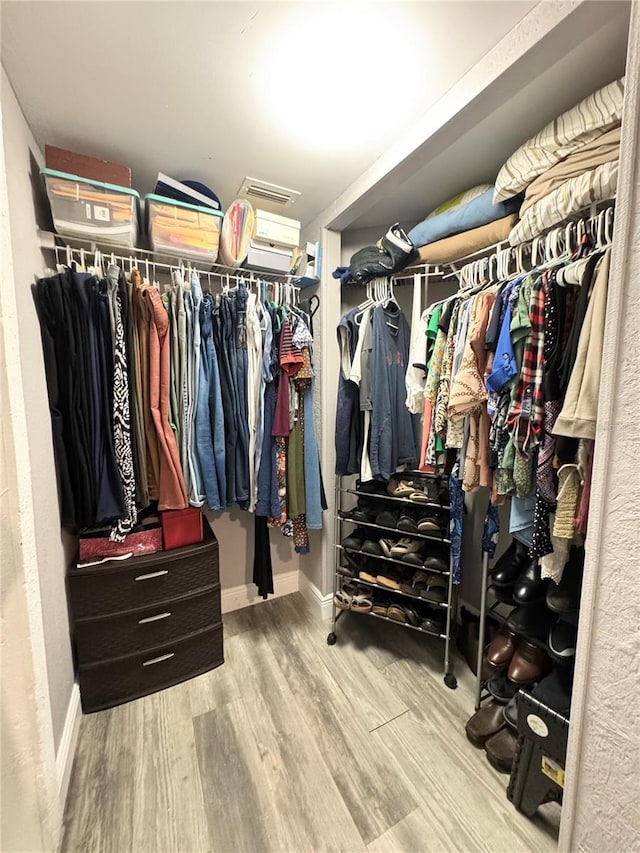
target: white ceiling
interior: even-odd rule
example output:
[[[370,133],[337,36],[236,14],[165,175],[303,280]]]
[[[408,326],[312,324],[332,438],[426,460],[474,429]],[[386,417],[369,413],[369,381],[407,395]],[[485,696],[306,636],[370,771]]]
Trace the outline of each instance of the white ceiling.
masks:
[[[287,213],[307,223],[324,209],[536,4],[531,0],[508,2],[372,2],[366,4],[307,2],[2,2],[2,61],[37,140],[132,166],[134,187],[142,194],[152,191],[158,170],[179,178],[196,178],[210,185],[228,206],[246,175],[300,190],[303,196]]]

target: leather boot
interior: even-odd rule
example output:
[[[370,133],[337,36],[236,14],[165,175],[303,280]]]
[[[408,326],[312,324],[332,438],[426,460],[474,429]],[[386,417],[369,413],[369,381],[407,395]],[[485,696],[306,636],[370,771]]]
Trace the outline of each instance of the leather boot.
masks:
[[[545,649],[526,640],[522,640],[511,661],[508,672],[508,678],[516,684],[538,681],[551,670],[552,663]]]
[[[518,643],[518,636],[506,626],[502,626],[497,632],[488,647],[486,654],[486,660],[488,665],[495,670],[501,670],[510,663]]]
[[[514,586],[513,595],[514,601],[518,604],[526,604],[537,600],[545,596],[549,580],[541,578],[541,569],[538,560],[531,560],[517,579]]]
[[[530,561],[527,546],[513,538],[511,545],[501,556],[496,563],[491,573],[491,579],[494,586],[501,587],[509,586],[514,583],[524,568]]]

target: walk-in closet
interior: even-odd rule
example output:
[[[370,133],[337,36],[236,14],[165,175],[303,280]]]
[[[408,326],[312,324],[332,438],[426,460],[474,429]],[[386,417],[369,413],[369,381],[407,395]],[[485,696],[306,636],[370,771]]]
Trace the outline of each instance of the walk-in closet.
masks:
[[[633,851],[640,836],[637,782],[639,609],[634,596],[638,547],[640,299],[640,10],[632,0],[387,2],[99,2],[1,0],[2,368],[2,849],[9,851],[274,852]]]

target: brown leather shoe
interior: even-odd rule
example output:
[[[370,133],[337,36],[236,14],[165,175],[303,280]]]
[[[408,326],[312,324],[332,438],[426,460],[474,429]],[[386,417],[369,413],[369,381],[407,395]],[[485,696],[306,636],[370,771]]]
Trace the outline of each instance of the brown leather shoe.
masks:
[[[486,656],[487,663],[495,669],[504,667],[509,664],[516,650],[519,640],[518,636],[506,626],[502,626],[497,632],[487,649]]]
[[[540,680],[544,676],[551,670],[552,663],[545,649],[523,639],[520,643],[511,661],[508,672],[508,678],[512,681],[518,683],[526,683]]]
[[[502,773],[511,773],[512,766],[515,755],[517,740],[516,736],[507,726],[486,741],[485,748],[489,762],[495,769]]]
[[[503,706],[495,701],[491,701],[479,709],[467,722],[465,728],[467,737],[472,744],[478,748],[482,748],[487,740],[494,735],[505,726],[505,722],[503,712]]]

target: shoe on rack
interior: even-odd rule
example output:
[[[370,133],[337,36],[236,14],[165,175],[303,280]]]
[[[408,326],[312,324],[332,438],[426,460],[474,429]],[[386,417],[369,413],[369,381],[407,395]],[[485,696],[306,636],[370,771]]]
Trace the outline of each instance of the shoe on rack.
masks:
[[[556,613],[561,614],[574,612],[579,609],[584,563],[584,549],[573,547],[571,551],[569,560],[565,566],[559,585],[550,582],[547,592],[547,607]]]
[[[343,514],[344,515],[357,522],[366,524],[375,522],[376,512],[374,508],[365,508],[357,507]]]
[[[434,556],[427,556],[423,562],[424,568],[434,571],[445,573],[449,571],[449,564],[442,559]]]
[[[547,608],[545,599],[517,606],[511,612],[507,620],[508,625],[515,633],[545,641],[549,628],[556,618],[554,614]]]
[[[342,540],[341,544],[344,549],[356,551],[361,551],[365,537],[363,531],[358,528],[351,534]]]
[[[375,596],[372,607],[372,611],[375,615],[387,617],[388,611],[389,607],[393,602],[386,597],[382,596]]]
[[[467,722],[465,726],[465,732],[468,739],[475,747],[482,748],[487,740],[501,730],[505,725],[505,721],[503,715],[503,705],[493,700],[479,708],[471,718]]]
[[[399,518],[399,512],[387,509],[384,509],[376,515],[375,523],[380,526],[395,529]]]
[[[487,663],[493,670],[501,670],[508,666],[517,648],[519,641],[518,635],[506,626],[501,626],[496,633],[490,643],[485,654]]]
[[[437,517],[432,515],[424,515],[418,520],[417,527],[419,532],[427,534],[435,534],[442,535],[441,525]]]
[[[446,578],[435,575],[430,575],[427,581],[426,586],[420,593],[421,597],[426,600],[438,603],[446,603],[448,596],[448,590],[449,586]]]
[[[548,584],[548,579],[541,579],[541,569],[538,559],[529,562],[515,582],[513,592],[514,601],[518,604],[526,604],[541,598],[546,595]]]
[[[506,551],[499,558],[493,568],[490,575],[492,584],[497,587],[504,587],[509,586],[514,583],[521,573],[524,568],[530,563],[527,547],[517,539],[513,539]]]
[[[420,621],[420,616],[414,607],[405,605],[404,608],[405,614],[407,618],[407,622],[414,627],[419,627]]]
[[[515,756],[517,743],[517,737],[509,727],[506,726],[486,741],[484,745],[488,760],[492,767],[502,773],[510,774]]]
[[[397,521],[396,526],[399,531],[410,533],[418,533],[418,524],[414,513],[409,510],[403,510],[400,514]]]
[[[536,682],[549,673],[552,663],[546,651],[543,647],[534,644],[523,638],[514,654],[508,669],[508,678],[515,684]]]
[[[390,550],[390,556],[396,559],[400,559],[407,554],[420,552],[421,542],[406,537],[402,537],[397,543],[396,542]]]
[[[414,490],[414,485],[412,480],[408,478],[403,478],[393,477],[389,479],[387,487],[387,493],[392,497],[398,497],[407,498]]]
[[[415,569],[422,568],[424,564],[424,556],[422,551],[415,552],[407,553],[401,557],[401,561],[405,563]]]
[[[510,681],[504,674],[490,679],[487,684],[487,688],[494,699],[501,704],[506,704],[511,700],[521,686]]]
[[[489,585],[488,590],[496,599],[499,602],[513,606],[514,605],[513,596],[513,587],[511,586],[497,587],[499,586]]]
[[[521,691],[518,691],[506,705],[502,706],[504,720],[507,725],[511,727],[512,730],[517,731],[518,719],[518,697]]]
[[[378,557],[382,555],[382,549],[378,542],[372,540],[366,539],[363,543],[361,549],[362,552],[370,556]]]
[[[570,663],[575,656],[577,641],[577,627],[564,620],[560,619],[558,622],[551,626],[548,637],[547,646],[548,651],[552,658],[561,663]]]
[[[568,718],[570,713],[571,697],[573,681],[573,668],[566,666],[556,666],[549,675],[540,681],[533,689],[531,695],[541,703],[555,711],[562,716]]]
[[[385,569],[383,573],[377,575],[377,584],[385,587],[399,591],[401,589],[401,585],[403,578],[401,573],[392,569]]]
[[[396,545],[396,540],[389,538],[382,538],[377,541],[385,557],[390,558],[391,556],[391,549]]]
[[[430,633],[440,635],[445,633],[446,627],[446,617],[443,612],[435,608],[428,608],[421,612],[420,628]]]
[[[369,583],[376,583],[376,580],[378,571],[376,561],[370,557],[366,556],[361,558],[361,562],[357,576],[358,579]]]
[[[387,615],[389,619],[406,624],[407,622],[407,616],[405,612],[405,608],[399,603],[394,603],[389,606]]]

